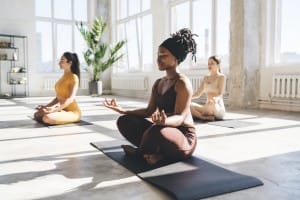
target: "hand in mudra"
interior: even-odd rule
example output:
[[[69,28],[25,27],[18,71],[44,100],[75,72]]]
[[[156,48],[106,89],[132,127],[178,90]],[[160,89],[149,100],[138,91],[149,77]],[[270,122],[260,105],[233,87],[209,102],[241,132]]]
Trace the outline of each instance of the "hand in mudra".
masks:
[[[167,117],[167,116],[164,110],[160,111],[158,110],[160,109],[156,109],[156,111],[152,114],[151,118],[152,118],[153,123],[160,125],[165,125],[165,124]]]
[[[105,98],[105,101],[103,103],[104,106],[122,114],[124,113],[124,111],[122,107],[118,105],[117,100],[116,102],[116,98],[111,99],[110,101]]]
[[[40,110],[45,108],[47,107],[43,105],[39,105],[35,107],[36,110]]]
[[[56,107],[55,106],[51,106],[49,107],[45,107],[41,109],[45,112],[43,113],[52,113],[57,111]]]

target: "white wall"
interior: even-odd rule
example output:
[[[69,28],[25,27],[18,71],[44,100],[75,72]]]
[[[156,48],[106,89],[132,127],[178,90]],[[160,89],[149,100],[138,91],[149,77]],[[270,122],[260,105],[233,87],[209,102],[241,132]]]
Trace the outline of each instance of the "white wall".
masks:
[[[36,55],[38,55],[36,46],[35,25],[35,9],[34,0],[1,0],[0,5],[0,34],[6,34],[23,35],[28,37],[28,80],[29,96],[46,96],[53,95],[55,92],[48,90],[44,90],[44,80],[48,78],[57,78],[61,76],[61,73],[41,73],[37,71],[38,67],[36,63]],[[6,77],[1,77],[1,85],[3,85],[2,91],[11,91],[10,87],[5,86],[6,81]],[[87,94],[88,90],[80,90],[78,94]],[[81,74],[84,79],[87,74]]]
[[[34,52],[33,46],[32,44],[34,40],[33,36],[34,34],[34,13],[33,0],[28,0],[24,1],[20,0],[1,0],[0,13],[0,34],[6,34],[21,35],[28,36],[28,52]],[[11,91],[11,87],[6,84],[6,77],[1,76],[1,83],[2,89],[1,87],[3,93]],[[29,66],[32,66],[34,62],[34,58],[33,54],[28,53],[28,60]],[[32,71],[33,70],[29,69],[29,78],[31,75]],[[29,85],[31,82],[31,77],[29,80]],[[2,72],[2,75],[7,75]],[[5,64],[3,61],[1,64]],[[5,67],[8,68],[8,66]]]

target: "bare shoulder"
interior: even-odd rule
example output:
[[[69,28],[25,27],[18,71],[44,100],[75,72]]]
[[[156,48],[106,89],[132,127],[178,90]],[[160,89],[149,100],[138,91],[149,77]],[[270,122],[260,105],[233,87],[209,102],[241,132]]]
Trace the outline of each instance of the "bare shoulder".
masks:
[[[189,78],[183,74],[180,74],[179,77],[178,81],[176,83],[176,87],[177,89],[181,89],[186,88],[188,90],[192,90],[192,86],[191,82]]]
[[[218,74],[217,79],[223,81],[226,79],[225,75],[221,73],[222,74]]]
[[[71,80],[75,82],[79,82],[79,77],[75,74],[73,73],[71,77]]]

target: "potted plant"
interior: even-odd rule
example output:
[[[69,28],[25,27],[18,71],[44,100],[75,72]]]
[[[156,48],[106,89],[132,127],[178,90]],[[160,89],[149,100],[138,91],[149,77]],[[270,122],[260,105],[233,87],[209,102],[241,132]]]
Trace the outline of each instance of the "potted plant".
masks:
[[[83,52],[84,59],[88,66],[84,69],[89,73],[90,79],[89,86],[90,94],[96,94],[100,95],[102,92],[102,88],[101,75],[104,71],[110,67],[124,55],[117,52],[122,48],[126,41],[123,40],[118,42],[114,45],[110,45],[102,40],[103,33],[107,25],[107,24],[100,15],[93,21],[91,25],[87,25],[82,22],[76,22],[76,25],[82,36],[87,46],[87,50]]]

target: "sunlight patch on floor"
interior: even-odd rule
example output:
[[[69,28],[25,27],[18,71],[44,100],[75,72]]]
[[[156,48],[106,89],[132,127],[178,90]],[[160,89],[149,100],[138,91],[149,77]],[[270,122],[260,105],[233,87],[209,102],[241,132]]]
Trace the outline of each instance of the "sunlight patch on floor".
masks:
[[[44,198],[62,194],[75,189],[80,186],[86,184],[90,183],[92,181],[92,177],[71,179],[65,177],[65,176],[57,174],[53,174],[51,175],[47,175],[35,178],[30,180],[17,182],[7,185],[0,185],[0,189],[1,199],[7,199],[8,196],[10,200],[25,199],[31,199]],[[37,191],[39,192],[32,192]]]
[[[133,176],[129,177],[120,179],[105,181],[102,182],[98,184],[93,188],[95,189],[103,188],[107,187],[118,186],[124,184],[132,183],[142,181],[136,176]]]
[[[297,131],[294,127],[292,132],[288,129],[282,130],[276,130],[260,132],[254,132],[250,134],[240,135],[235,135],[217,138],[207,139],[201,139],[198,143],[197,153],[199,151],[199,155],[208,159],[225,164],[232,164],[240,162],[274,156],[282,154],[300,151],[300,126]]]

